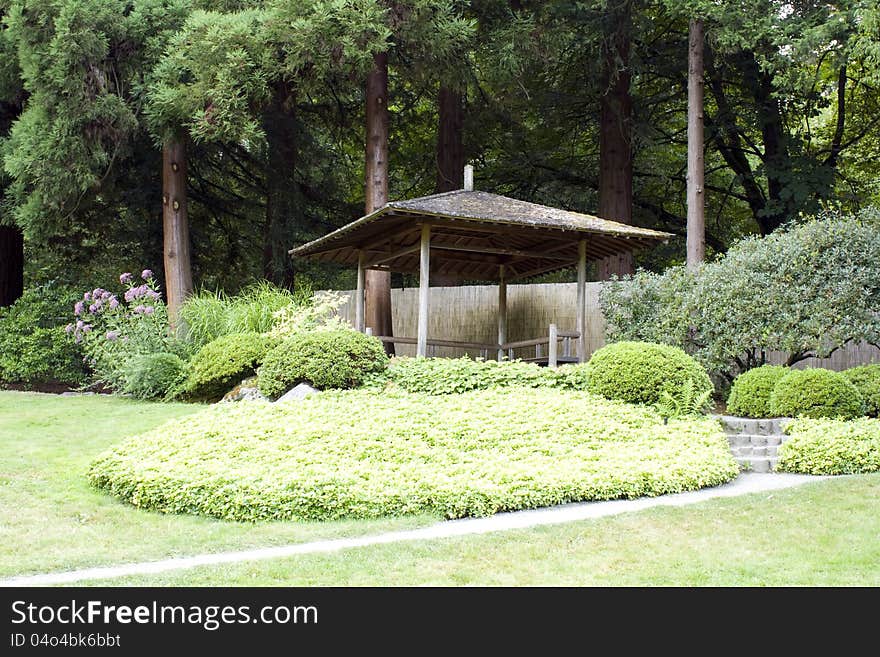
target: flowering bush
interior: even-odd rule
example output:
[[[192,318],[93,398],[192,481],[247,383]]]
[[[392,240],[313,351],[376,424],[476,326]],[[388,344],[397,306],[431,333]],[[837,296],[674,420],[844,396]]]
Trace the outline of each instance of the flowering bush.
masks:
[[[126,287],[121,296],[103,288],[87,291],[74,307],[75,320],[65,328],[77,344],[81,344],[98,381],[120,391],[125,387],[125,373],[128,360],[134,356],[157,353],[177,353],[185,351],[184,345],[173,336],[169,329],[167,311],[160,294],[158,284],[151,270],[145,269],[141,274],[141,282],[136,284],[134,276],[130,273],[120,274],[119,283]]]

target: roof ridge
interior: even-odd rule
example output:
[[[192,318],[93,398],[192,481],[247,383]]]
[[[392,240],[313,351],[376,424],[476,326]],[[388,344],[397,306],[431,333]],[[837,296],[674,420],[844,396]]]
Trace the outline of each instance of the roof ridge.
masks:
[[[399,203],[406,203],[416,201],[420,201],[439,198],[453,195],[469,191],[477,191],[475,190],[470,190],[459,189],[441,192],[425,196],[409,199],[390,201],[386,203],[386,206],[392,206]]]

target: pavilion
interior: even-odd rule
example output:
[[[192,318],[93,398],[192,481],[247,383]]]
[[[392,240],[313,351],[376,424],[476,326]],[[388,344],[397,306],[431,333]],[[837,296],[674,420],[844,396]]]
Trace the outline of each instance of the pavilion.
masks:
[[[536,346],[540,355],[541,344],[549,346],[545,363],[585,360],[586,263],[652,246],[673,236],[668,233],[632,226],[589,215],[540,205],[472,189],[472,171],[466,171],[465,189],[390,203],[320,238],[291,250],[289,254],[357,267],[357,289],[355,297],[355,329],[368,330],[364,325],[364,281],[367,268],[420,275],[417,337],[376,336],[386,342],[416,344],[416,356],[426,356],[428,345],[478,347],[501,358],[515,347]],[[431,273],[469,280],[482,280],[498,282],[498,344],[479,345],[432,338],[427,335]],[[574,266],[577,270],[577,331],[562,333],[550,326],[550,335],[525,342],[507,343],[507,283]],[[577,356],[570,353],[569,339],[577,340]],[[564,355],[558,356],[557,340],[563,339]]]

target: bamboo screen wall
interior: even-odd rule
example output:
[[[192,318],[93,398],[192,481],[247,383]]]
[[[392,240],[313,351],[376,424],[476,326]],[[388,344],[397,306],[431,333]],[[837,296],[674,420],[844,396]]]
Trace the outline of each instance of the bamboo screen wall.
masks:
[[[497,337],[497,286],[431,287],[429,319],[429,338],[474,342],[496,343]],[[549,325],[554,322],[560,331],[575,330],[576,283],[571,283],[508,285],[508,341],[527,340],[547,335]],[[416,337],[418,288],[392,289],[392,310],[395,336]],[[822,367],[839,370],[866,363],[880,362],[880,350],[870,345],[860,345],[840,349],[827,359],[807,359],[797,367]],[[587,350],[589,354],[604,345],[604,320],[598,306],[598,294],[601,282],[587,283]],[[340,315],[352,324],[354,317],[353,291],[346,291],[349,301],[340,308]],[[461,350],[437,347],[436,356],[454,357],[463,355]],[[415,345],[397,345],[397,354],[411,356],[415,354]],[[516,352],[517,357],[535,356],[533,349]],[[772,362],[781,362],[781,356],[771,357]]]

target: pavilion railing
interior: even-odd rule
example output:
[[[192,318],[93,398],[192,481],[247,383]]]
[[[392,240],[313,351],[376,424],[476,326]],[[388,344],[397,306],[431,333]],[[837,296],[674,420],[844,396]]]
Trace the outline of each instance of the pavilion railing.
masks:
[[[479,352],[481,358],[486,359],[491,358],[514,360],[517,356],[517,351],[534,349],[534,358],[529,351],[521,360],[543,364],[553,367],[563,363],[579,362],[579,358],[573,347],[580,335],[577,331],[559,331],[555,324],[550,324],[547,336],[526,340],[502,343],[482,343],[428,338],[426,342],[428,350],[427,357],[435,356],[437,347],[455,348],[465,352],[472,351]],[[385,343],[414,345],[418,342],[417,338],[392,336],[376,336]]]

